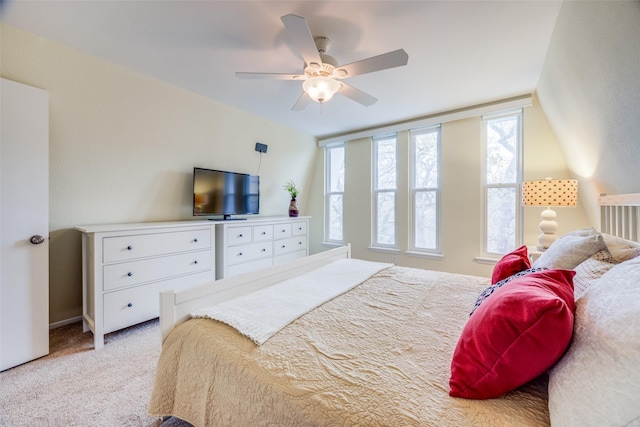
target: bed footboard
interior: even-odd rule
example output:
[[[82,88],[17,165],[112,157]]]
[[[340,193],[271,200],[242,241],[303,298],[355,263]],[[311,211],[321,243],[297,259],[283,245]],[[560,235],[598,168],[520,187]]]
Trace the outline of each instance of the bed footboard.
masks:
[[[160,293],[160,325],[163,344],[171,330],[179,324],[190,318],[190,313],[198,309],[205,308],[273,284],[283,280],[291,278],[339,259],[350,258],[351,254],[350,244],[299,259],[288,263],[244,274],[223,279],[177,292],[171,290]]]

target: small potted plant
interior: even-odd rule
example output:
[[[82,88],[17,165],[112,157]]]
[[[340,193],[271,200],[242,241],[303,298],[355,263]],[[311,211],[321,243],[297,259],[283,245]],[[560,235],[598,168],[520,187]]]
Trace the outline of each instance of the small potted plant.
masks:
[[[297,205],[297,197],[300,191],[296,185],[293,180],[289,180],[284,186],[285,190],[290,194],[291,198],[289,209],[289,217],[298,217],[299,212]]]

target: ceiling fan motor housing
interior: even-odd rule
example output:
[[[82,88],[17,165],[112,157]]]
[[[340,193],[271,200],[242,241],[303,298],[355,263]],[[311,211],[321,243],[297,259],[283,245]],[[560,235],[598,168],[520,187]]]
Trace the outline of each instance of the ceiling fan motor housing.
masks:
[[[314,39],[322,64],[318,64],[314,62],[305,65],[304,72],[307,77],[320,76],[325,76],[341,78],[345,78],[347,73],[343,70],[335,70],[338,66],[338,61],[333,57],[327,54],[332,41],[328,38],[323,36],[319,36],[314,38]]]

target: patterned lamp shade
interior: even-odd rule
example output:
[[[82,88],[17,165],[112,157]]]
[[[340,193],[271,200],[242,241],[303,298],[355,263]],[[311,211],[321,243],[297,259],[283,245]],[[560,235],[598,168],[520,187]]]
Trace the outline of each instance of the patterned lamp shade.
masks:
[[[577,203],[577,193],[578,181],[573,179],[561,179],[555,180],[549,179],[524,182],[522,186],[522,204],[525,206],[543,206],[547,207],[558,206],[564,206],[575,207]]]

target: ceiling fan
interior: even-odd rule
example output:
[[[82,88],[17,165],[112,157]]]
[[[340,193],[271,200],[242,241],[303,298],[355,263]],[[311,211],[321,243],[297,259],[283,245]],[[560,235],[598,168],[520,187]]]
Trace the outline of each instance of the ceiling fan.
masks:
[[[338,65],[337,60],[327,54],[330,46],[330,39],[323,36],[313,37],[305,18],[291,14],[280,17],[293,43],[294,47],[298,50],[305,62],[302,74],[235,72],[236,77],[243,79],[264,79],[295,80],[302,81],[303,93],[291,109],[297,111],[303,110],[311,100],[322,104],[332,98],[335,93],[339,93],[365,106],[369,106],[377,102],[376,98],[344,82],[343,79],[363,74],[406,65],[408,61],[408,55],[404,50],[400,49],[344,65]]]

